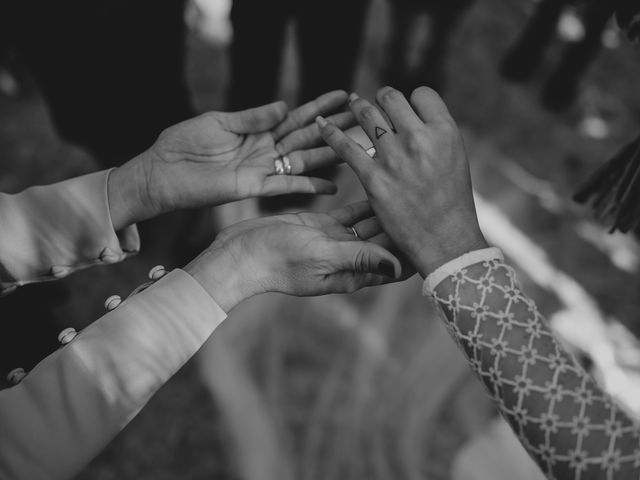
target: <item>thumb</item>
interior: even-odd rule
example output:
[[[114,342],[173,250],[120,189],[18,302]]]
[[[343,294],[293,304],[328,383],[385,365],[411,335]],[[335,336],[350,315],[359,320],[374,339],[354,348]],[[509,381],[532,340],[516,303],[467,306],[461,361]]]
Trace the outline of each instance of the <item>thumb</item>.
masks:
[[[371,242],[359,241],[348,241],[346,242],[339,242],[336,248],[336,255],[338,268],[359,273],[367,273],[380,274],[394,279],[399,277],[401,273],[401,265],[399,260],[387,250],[380,246]]]
[[[222,115],[221,122],[225,128],[232,132],[240,134],[247,134],[263,132],[270,130],[280,123],[287,116],[287,107],[284,102],[279,101],[270,104],[237,112],[226,113]]]

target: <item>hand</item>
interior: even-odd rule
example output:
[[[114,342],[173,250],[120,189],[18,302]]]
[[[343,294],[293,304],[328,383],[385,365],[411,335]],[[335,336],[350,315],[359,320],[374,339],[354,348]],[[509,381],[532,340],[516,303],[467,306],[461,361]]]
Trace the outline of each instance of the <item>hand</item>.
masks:
[[[363,184],[374,212],[388,235],[416,267],[424,277],[444,263],[468,251],[488,246],[478,225],[473,198],[468,163],[462,139],[455,123],[443,102],[436,92],[426,87],[417,88],[412,95],[410,104],[401,92],[387,86],[378,91],[376,98],[380,110],[365,100],[352,95],[350,107],[356,118],[376,148],[376,155],[372,158],[337,127],[328,123],[320,117],[316,120],[321,127],[323,138],[353,169]]]
[[[239,302],[253,295],[266,292],[278,292],[299,296],[308,296],[335,293],[352,292],[364,287],[392,281],[400,276],[401,266],[397,258],[381,245],[388,243],[367,202],[360,202],[334,211],[328,214],[314,213],[289,214],[248,220],[231,226],[221,232],[211,246],[185,268],[211,295],[227,313]],[[351,226],[355,227],[359,237],[354,236]]]
[[[125,226],[175,209],[217,205],[254,196],[269,196],[290,193],[332,194],[337,189],[332,182],[323,179],[303,176],[306,172],[338,163],[338,158],[330,148],[323,145],[319,129],[312,121],[321,112],[331,113],[345,104],[348,96],[345,92],[337,91],[325,94],[287,114],[286,105],[280,102],[236,113],[209,112],[166,129],[149,150],[111,173],[109,181],[109,198],[114,226]],[[274,160],[281,155],[288,155],[292,168],[291,175],[275,175]],[[355,123],[350,111],[332,116],[331,121],[344,128]]]

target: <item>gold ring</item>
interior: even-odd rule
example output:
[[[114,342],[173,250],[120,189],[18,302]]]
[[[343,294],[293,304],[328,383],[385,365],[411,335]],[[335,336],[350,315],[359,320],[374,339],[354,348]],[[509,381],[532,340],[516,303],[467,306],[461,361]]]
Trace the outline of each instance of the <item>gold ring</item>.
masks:
[[[352,227],[349,227],[354,235],[357,239],[360,239],[360,237],[357,231],[354,226],[350,226]]]

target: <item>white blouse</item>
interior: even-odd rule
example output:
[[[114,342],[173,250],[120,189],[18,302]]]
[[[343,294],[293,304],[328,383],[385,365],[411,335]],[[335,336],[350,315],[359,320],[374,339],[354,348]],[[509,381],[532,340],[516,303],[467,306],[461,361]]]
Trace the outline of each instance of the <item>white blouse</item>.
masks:
[[[63,479],[72,477],[88,464],[140,410],[157,390],[197,351],[227,315],[192,276],[181,270],[174,270],[140,293],[133,296],[83,330],[70,342],[42,361],[18,384],[0,392],[0,479]],[[106,197],[108,170],[48,186],[31,188],[15,195],[0,194],[0,292],[5,294],[23,284],[60,278],[78,269],[92,265],[118,262],[139,250],[139,239],[135,225],[117,233],[113,230]]]

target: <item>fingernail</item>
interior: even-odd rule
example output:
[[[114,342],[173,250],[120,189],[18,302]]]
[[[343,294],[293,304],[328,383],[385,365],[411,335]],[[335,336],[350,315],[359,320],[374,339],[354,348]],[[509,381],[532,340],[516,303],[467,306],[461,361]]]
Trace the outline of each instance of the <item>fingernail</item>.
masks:
[[[315,120],[317,124],[318,124],[320,128],[324,128],[328,123],[321,115],[317,116]]]
[[[349,102],[352,102],[360,98],[358,94],[354,93],[351,93],[349,96]]]
[[[396,277],[395,273],[395,269],[393,264],[385,260],[383,260],[379,262],[378,267],[378,271],[382,274],[390,278],[394,278]]]

